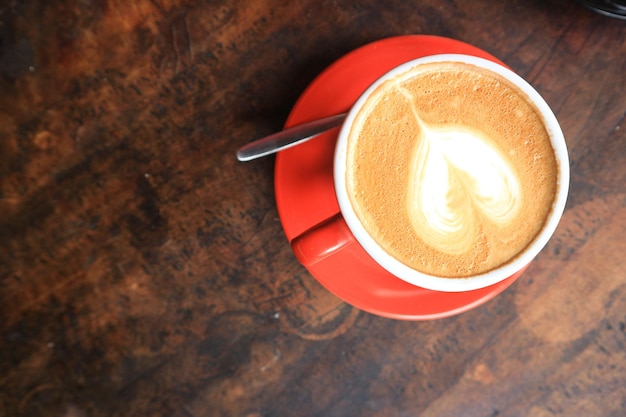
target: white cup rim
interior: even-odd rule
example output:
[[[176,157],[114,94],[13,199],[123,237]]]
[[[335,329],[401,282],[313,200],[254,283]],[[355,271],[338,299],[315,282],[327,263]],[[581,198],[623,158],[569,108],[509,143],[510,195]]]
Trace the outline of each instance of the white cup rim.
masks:
[[[393,275],[411,284],[431,290],[449,292],[463,292],[488,287],[512,276],[529,264],[545,246],[553,234],[557,227],[565,207],[569,186],[569,161],[565,138],[556,117],[544,99],[528,82],[508,68],[489,60],[475,56],[459,54],[438,54],[411,60],[396,67],[383,75],[362,93],[349,112],[339,132],[334,158],[334,174],[335,190],[341,212],[348,226],[361,246],[376,262]],[[382,83],[401,74],[418,65],[436,62],[459,62],[474,65],[499,74],[521,89],[531,100],[543,116],[559,166],[557,191],[551,212],[542,231],[527,247],[523,252],[503,265],[487,272],[466,278],[452,278],[438,277],[420,272],[404,264],[383,250],[367,232],[358,219],[346,191],[346,154],[347,140],[355,117],[371,93]]]

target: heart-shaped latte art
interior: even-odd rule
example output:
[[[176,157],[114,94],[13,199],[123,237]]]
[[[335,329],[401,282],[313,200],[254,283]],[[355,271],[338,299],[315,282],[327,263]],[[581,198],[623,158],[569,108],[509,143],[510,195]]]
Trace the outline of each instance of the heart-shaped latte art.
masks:
[[[480,225],[486,221],[498,225],[505,225],[517,216],[522,199],[520,182],[511,163],[489,138],[480,132],[466,127],[453,125],[439,126],[428,126],[415,114],[421,131],[412,155],[408,196],[409,216],[413,226],[426,243],[446,253],[457,254],[468,251],[480,237]]]

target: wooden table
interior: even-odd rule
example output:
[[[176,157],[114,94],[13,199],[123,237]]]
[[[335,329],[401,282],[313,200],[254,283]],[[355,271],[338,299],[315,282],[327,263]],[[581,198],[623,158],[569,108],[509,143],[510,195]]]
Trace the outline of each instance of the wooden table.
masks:
[[[596,14],[570,0],[450,1],[260,1],[120,0],[4,1],[0,12],[0,416],[175,416],[387,416],[625,416],[626,408],[626,22]],[[273,185],[274,156],[245,164],[235,160],[235,149],[253,139],[280,129],[299,95],[320,72],[348,52],[376,40],[405,34],[431,34],[463,40],[497,56],[532,83],[549,102],[561,122],[569,146],[572,171],[571,191],[564,217],[553,239],[523,276],[495,299],[460,315],[433,321],[393,321],[356,309],[330,293],[294,258],[278,218]]]

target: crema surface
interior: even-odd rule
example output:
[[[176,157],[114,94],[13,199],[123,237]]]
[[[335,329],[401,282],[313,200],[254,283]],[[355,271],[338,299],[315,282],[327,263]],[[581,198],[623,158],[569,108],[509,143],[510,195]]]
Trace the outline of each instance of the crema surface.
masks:
[[[381,85],[370,97],[356,117],[348,141],[348,167],[346,180],[350,199],[357,215],[368,232],[386,252],[414,269],[437,276],[459,278],[489,271],[511,260],[536,237],[551,211],[557,188],[557,161],[541,115],[525,95],[505,79],[488,71],[463,63],[437,63],[422,65]]]

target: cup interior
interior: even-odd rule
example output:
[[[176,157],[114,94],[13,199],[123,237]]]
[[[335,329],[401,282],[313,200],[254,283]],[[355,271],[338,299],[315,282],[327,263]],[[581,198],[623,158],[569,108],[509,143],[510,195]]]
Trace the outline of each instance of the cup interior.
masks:
[[[385,269],[395,276],[414,285],[436,291],[457,292],[471,291],[489,286],[510,277],[527,266],[547,243],[554,232],[562,215],[567,197],[569,182],[569,160],[565,140],[558,121],[547,103],[533,87],[521,77],[509,69],[492,61],[473,56],[456,54],[441,54],[416,59],[398,66],[385,74],[372,84],[359,98],[349,112],[340,130],[334,156],[334,174],[335,190],[340,209],[345,220],[356,239],[370,256]],[[466,278],[449,278],[430,275],[414,269],[398,260],[381,248],[360,222],[351,203],[346,189],[347,151],[348,138],[356,116],[370,96],[381,84],[406,72],[419,65],[437,62],[457,62],[470,64],[496,73],[511,82],[530,98],[543,117],[555,153],[558,166],[557,191],[550,214],[542,230],[530,244],[514,258],[493,270]]]

